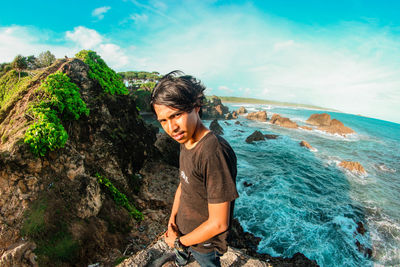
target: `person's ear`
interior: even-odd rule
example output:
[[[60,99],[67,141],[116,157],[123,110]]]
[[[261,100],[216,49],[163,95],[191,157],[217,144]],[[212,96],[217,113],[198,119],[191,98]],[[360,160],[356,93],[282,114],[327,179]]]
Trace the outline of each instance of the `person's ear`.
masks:
[[[196,106],[194,109],[195,109],[196,113],[199,113],[201,107]]]

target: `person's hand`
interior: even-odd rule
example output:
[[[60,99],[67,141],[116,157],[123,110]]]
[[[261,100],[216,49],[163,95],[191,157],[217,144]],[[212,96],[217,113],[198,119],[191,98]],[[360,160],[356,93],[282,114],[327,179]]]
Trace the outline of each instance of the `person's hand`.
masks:
[[[174,247],[174,243],[177,237],[179,237],[179,234],[177,226],[173,223],[169,223],[168,226],[168,230],[165,232],[164,237],[166,243],[172,248]]]

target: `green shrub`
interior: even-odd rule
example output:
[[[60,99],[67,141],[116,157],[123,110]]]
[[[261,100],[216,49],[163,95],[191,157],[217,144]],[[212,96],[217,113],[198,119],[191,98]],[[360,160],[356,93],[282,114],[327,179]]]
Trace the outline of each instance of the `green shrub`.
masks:
[[[70,78],[64,73],[60,72],[56,72],[56,73],[49,75],[45,81],[41,86],[48,96],[49,106],[50,104],[53,109],[57,110],[63,119],[69,120],[73,119],[78,120],[82,114],[89,115],[89,110],[86,106],[85,102],[81,98],[79,92],[79,87],[74,83],[70,82]]]
[[[143,220],[143,214],[134,207],[128,200],[125,194],[121,193],[111,182],[110,180],[105,177],[101,176],[100,174],[96,173],[97,181],[102,185],[106,187],[111,194],[113,198],[117,205],[119,205],[125,208],[129,213],[132,217],[139,221]]]
[[[89,50],[82,50],[75,55],[75,57],[80,59],[86,63],[90,67],[89,76],[91,78],[97,80],[105,92],[114,95],[114,94],[125,95],[129,93],[123,82],[120,75],[119,75],[113,70],[107,66],[103,59],[93,51]]]
[[[63,147],[68,139],[68,135],[61,123],[60,117],[66,120],[79,119],[81,115],[89,115],[89,110],[80,96],[78,87],[70,81],[69,77],[65,73],[58,72],[49,75],[39,88],[38,90],[44,92],[43,99],[32,106],[28,111],[35,117],[35,122],[31,124],[25,134],[24,142],[28,144],[31,150],[35,156],[45,156],[47,152]]]
[[[52,151],[56,149],[64,147],[65,144],[68,138],[68,135],[57,116],[57,112],[48,108],[37,107],[32,109],[32,113],[34,114],[36,121],[31,125],[29,127],[25,134],[24,142],[28,144],[32,152],[36,156],[45,156],[48,150]]]

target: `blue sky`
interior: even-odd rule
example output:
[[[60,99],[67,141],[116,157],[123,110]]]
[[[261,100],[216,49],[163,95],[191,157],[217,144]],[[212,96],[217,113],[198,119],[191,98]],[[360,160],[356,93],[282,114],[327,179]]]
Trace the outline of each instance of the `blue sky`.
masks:
[[[81,49],[92,49],[99,53],[115,71],[136,70],[157,71],[164,73],[177,69],[200,78],[207,87],[207,94],[226,95],[258,98],[298,103],[311,104],[400,123],[400,1],[335,0],[249,1],[165,1],[113,0],[107,1],[23,1],[2,3],[0,11],[0,62],[10,62],[18,53],[27,56],[49,50],[58,57],[72,56]]]

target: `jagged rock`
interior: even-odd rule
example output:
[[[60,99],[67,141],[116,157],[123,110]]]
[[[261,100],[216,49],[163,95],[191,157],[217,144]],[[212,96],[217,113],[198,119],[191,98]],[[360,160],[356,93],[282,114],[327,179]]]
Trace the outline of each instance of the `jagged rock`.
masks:
[[[279,126],[287,128],[298,128],[298,124],[292,121],[288,118],[284,117],[282,117],[278,114],[275,114],[271,117],[270,122],[273,124],[279,125]]]
[[[247,137],[245,141],[248,143],[251,143],[255,141],[260,141],[265,140],[265,136],[259,131],[258,130],[254,131],[251,135]]]
[[[85,190],[86,191],[83,195],[80,201],[76,204],[77,215],[79,218],[84,219],[94,216],[98,214],[102,206],[102,202],[104,197],[101,193],[99,184],[94,177],[86,176],[82,176],[81,179],[85,179],[88,183]]]
[[[225,120],[229,120],[233,119],[233,118],[232,114],[228,112],[225,116]]]
[[[347,161],[343,161],[339,163],[339,166],[344,168],[350,171],[358,174],[362,174],[362,175],[366,174],[366,172],[363,166],[358,162]]]
[[[221,99],[215,96],[214,96],[209,100],[211,101],[205,101],[205,102],[202,108],[202,118],[204,119],[208,119],[225,118],[225,114],[229,113],[229,108],[223,105]]]
[[[334,119],[333,118],[332,120],[330,115],[326,113],[321,113],[323,114],[312,114],[306,122],[309,124],[313,125],[318,126],[318,130],[324,131],[329,133],[332,134],[337,134],[345,136],[345,135],[354,133],[354,131],[350,128],[343,125],[343,123],[338,120]]]
[[[354,133],[354,131],[350,128],[343,125],[343,123],[338,120],[335,119],[331,120],[331,121],[329,126],[322,126],[318,127],[318,129],[329,133],[334,134],[345,135]]]
[[[243,107],[240,107],[237,111],[236,110],[237,114],[242,114],[247,113],[247,112],[246,108],[242,106]]]
[[[268,134],[265,135],[260,132],[261,131],[255,130],[251,135],[247,137],[245,141],[248,143],[251,143],[255,141],[262,141],[266,139],[275,139],[279,136],[278,135]]]
[[[235,119],[239,118],[238,117],[238,115],[236,111],[232,111],[231,115],[232,113],[232,118]]]
[[[326,113],[321,113],[323,114],[313,114],[305,121],[309,124],[316,126],[329,126],[331,121],[331,117],[330,115]]]
[[[250,120],[252,120],[265,121],[263,122],[267,121],[267,115],[266,111],[259,111],[257,112],[253,112],[248,114],[246,118]]]
[[[99,173],[110,180],[116,188],[129,197],[131,204],[136,206],[138,197],[132,182],[132,176],[142,168],[144,162],[155,153],[156,149],[153,145],[156,138],[154,131],[144,124],[137,111],[135,102],[128,96],[105,94],[98,81],[90,79],[88,74],[89,66],[77,59],[60,60],[33,78],[26,91],[21,92],[21,97],[0,115],[0,131],[5,131],[9,136],[7,142],[0,144],[0,248],[18,247],[21,239],[21,229],[24,223],[25,215],[39,201],[44,201],[45,210],[43,215],[48,235],[61,231],[57,225],[65,222],[67,229],[72,229],[73,223],[80,226],[75,229],[81,229],[72,235],[80,245],[74,264],[83,266],[90,261],[94,262],[108,255],[115,248],[121,248],[126,242],[126,231],[135,224],[135,220],[129,216],[128,212],[115,204],[110,195],[101,190],[94,174]],[[64,125],[69,137],[64,148],[56,150],[41,158],[34,157],[23,140],[24,134],[32,121],[30,117],[25,115],[32,101],[35,101],[37,93],[35,91],[45,78],[58,70],[67,74],[80,89],[80,94],[90,111],[89,117],[83,116],[77,121],[68,121]],[[18,122],[18,130],[11,131],[17,124],[11,125],[10,121]],[[14,262],[12,266],[24,266],[23,262]],[[4,251],[0,251],[0,258],[8,257]],[[92,234],[101,232],[101,236]],[[104,225],[100,232],[99,225]],[[107,212],[103,211],[107,204]]]
[[[246,187],[249,187],[253,185],[252,183],[248,183],[246,180],[244,183],[243,181],[243,185]]]
[[[223,135],[223,129],[219,124],[217,119],[214,119],[210,124],[209,129],[215,134],[219,135]]]
[[[361,234],[362,235],[364,235],[366,231],[366,230],[362,222],[357,222],[357,229],[356,227],[357,232]]]
[[[178,167],[179,167],[180,144],[174,140],[167,134],[164,132],[157,134],[157,139],[154,145],[160,152],[161,157],[163,161],[173,166]]]
[[[316,151],[316,149],[312,147],[309,143],[305,141],[302,141],[298,144],[300,144],[300,146],[306,147],[308,149],[312,151]]]
[[[36,267],[38,266],[35,255],[32,251],[36,249],[36,245],[32,242],[26,241],[21,241],[16,243],[10,247],[1,255],[0,260],[0,266],[4,267],[25,266]]]

